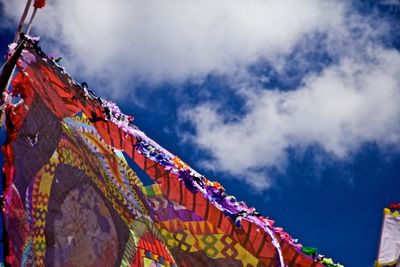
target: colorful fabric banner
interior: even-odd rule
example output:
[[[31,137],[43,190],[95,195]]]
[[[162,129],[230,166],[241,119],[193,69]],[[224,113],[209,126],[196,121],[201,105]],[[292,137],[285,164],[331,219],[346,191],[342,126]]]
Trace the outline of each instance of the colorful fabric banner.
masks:
[[[19,104],[8,104],[6,108],[7,141],[4,147],[6,180],[4,218],[9,242],[9,253],[6,260],[14,266],[211,266],[272,266],[317,267],[323,265],[301,251],[301,246],[279,228],[273,227],[271,221],[227,194],[219,183],[210,181],[149,138],[131,123],[132,117],[122,114],[116,105],[98,97],[84,85],[79,85],[55,62],[31,44],[24,53],[30,57],[29,62],[21,62],[19,74],[13,81],[13,95],[23,98]],[[135,173],[126,163],[122,152],[129,156],[156,184],[145,188]]]

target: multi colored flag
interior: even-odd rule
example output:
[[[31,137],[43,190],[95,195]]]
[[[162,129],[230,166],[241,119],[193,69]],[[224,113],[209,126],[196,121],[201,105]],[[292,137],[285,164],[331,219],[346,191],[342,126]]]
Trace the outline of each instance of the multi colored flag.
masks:
[[[300,267],[337,266],[331,260],[318,255],[315,249],[305,249],[280,228],[275,228],[272,221],[228,195],[220,184],[206,179],[177,157],[161,147],[132,124],[132,117],[123,114],[115,104],[98,97],[84,84],[78,84],[53,60],[41,52],[31,39],[19,62],[19,73],[12,83],[12,97],[19,96],[22,100],[16,104],[9,102],[6,106],[7,139],[3,149],[5,156],[4,170],[6,178],[4,218],[9,250],[6,261],[14,266],[257,266],[295,266]],[[139,178],[126,162],[125,156],[129,157],[154,181],[154,185],[144,186]]]

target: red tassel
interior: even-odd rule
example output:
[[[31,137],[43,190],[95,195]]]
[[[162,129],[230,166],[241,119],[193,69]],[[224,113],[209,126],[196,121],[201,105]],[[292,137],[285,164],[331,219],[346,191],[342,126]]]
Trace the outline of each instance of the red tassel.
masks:
[[[46,3],[46,0],[35,0],[34,4],[34,8],[41,8],[45,7]]]

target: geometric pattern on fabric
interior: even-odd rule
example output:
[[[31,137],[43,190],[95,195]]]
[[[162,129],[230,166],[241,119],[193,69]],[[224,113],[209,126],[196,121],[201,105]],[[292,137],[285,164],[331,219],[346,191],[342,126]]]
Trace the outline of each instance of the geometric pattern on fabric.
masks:
[[[160,263],[152,259],[144,258],[144,267],[163,267],[167,265],[165,265]]]
[[[152,223],[150,208],[142,192],[140,180],[121,158],[116,157],[111,148],[106,145],[96,131],[85,117],[73,117],[60,122],[60,134],[51,137],[59,140],[47,163],[29,180],[24,177],[28,184],[19,183],[26,189],[25,202],[25,209],[19,211],[24,213],[27,218],[27,227],[30,233],[25,239],[20,265],[25,266],[99,266],[130,265],[140,259],[136,259],[138,247],[132,246],[126,251],[130,239],[135,239],[137,245],[146,234],[152,233],[152,241],[162,238],[157,229]],[[163,243],[159,242],[154,249],[150,242],[145,249],[152,252],[161,254],[171,266],[174,262],[167,249],[162,250]],[[24,133],[28,131],[31,124],[35,124],[38,113],[31,109],[19,133]],[[19,134],[13,148],[19,149],[18,144],[28,148],[36,149],[38,144],[26,146],[26,134]],[[34,102],[39,107],[44,108],[38,103],[40,99],[36,98]],[[19,173],[20,165],[15,165],[15,172]],[[57,120],[53,117],[46,120]],[[23,196],[24,192],[18,192]],[[10,213],[16,211],[11,209]]]
[[[323,266],[303,253],[264,224],[258,217],[252,215],[242,219],[239,227],[235,218],[219,208],[216,201],[206,198],[204,194],[195,190],[181,176],[188,170],[182,162],[173,166],[160,156],[160,148],[154,149],[152,141],[138,131],[134,133],[126,131],[108,115],[111,108],[105,107],[103,102],[86,91],[32,45],[25,50],[36,59],[19,73],[13,81],[13,91],[24,99],[23,104],[7,106],[7,140],[4,147],[6,181],[4,218],[9,240],[10,251],[7,261],[16,266],[191,266],[278,266],[281,254],[288,267]],[[123,158],[121,151],[127,154],[156,184],[146,188]],[[235,214],[236,210],[231,210],[230,214]],[[162,151],[166,155],[170,152]]]
[[[169,248],[177,248],[181,251],[189,254],[202,251],[204,260],[208,258],[215,259],[224,259],[227,264],[230,260],[239,266],[258,266],[263,264],[257,258],[221,230],[217,228],[212,224],[200,218],[199,221],[197,217],[193,220],[192,212],[179,205],[168,200],[163,197],[160,190],[157,185],[146,186],[143,191],[154,208],[155,215],[159,218],[158,224],[161,228],[161,232]],[[191,263],[186,259],[173,254],[178,264],[182,265]],[[176,214],[174,215],[165,216],[166,212]],[[186,217],[181,215],[184,209]],[[160,217],[160,213],[165,215]],[[160,219],[165,217],[165,220]]]

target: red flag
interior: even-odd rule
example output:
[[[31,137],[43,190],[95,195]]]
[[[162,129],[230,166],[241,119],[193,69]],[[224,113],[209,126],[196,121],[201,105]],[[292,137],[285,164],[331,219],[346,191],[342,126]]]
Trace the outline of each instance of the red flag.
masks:
[[[35,8],[41,8],[45,7],[46,1],[44,0],[35,0],[34,5]]]
[[[400,203],[397,204],[393,203],[388,207],[391,209],[400,209]]]

